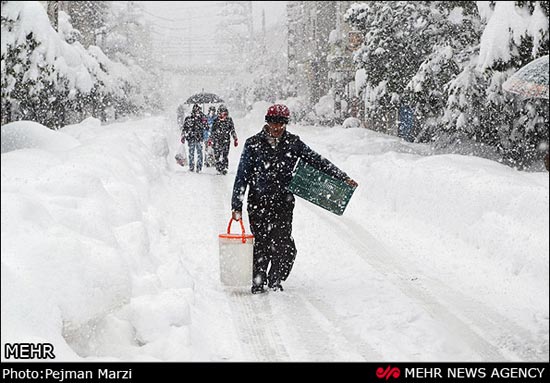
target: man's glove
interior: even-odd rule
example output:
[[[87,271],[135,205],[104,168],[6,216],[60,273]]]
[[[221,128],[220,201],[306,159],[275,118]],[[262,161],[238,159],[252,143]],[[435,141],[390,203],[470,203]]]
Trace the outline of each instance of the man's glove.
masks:
[[[242,215],[241,211],[237,211],[233,210],[232,213],[232,218],[237,221],[241,220],[242,216]]]
[[[208,139],[207,144],[209,147],[213,146],[213,143],[211,139]]]
[[[185,137],[182,136],[180,140],[183,145],[185,142]]]
[[[356,188],[358,185],[358,183],[354,180],[348,177],[347,179],[346,177],[345,183],[352,187]]]
[[[238,139],[235,139],[234,142],[234,146],[237,147],[238,145]]]

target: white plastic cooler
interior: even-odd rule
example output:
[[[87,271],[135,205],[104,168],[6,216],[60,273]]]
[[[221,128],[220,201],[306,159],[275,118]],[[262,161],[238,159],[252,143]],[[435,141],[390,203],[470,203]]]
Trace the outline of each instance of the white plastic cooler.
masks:
[[[227,233],[219,234],[219,249],[220,279],[223,285],[236,287],[241,286],[250,286],[252,282],[253,246],[254,239],[253,235],[245,233],[243,219],[239,220],[242,230],[241,234],[230,234],[233,219],[232,217],[228,224]]]

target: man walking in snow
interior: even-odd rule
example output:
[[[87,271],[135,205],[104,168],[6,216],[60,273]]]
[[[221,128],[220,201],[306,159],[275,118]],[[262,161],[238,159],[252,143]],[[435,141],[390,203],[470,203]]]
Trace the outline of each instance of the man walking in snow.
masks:
[[[216,119],[214,120],[211,131],[211,137],[209,143],[213,145],[214,152],[215,166],[218,173],[223,175],[227,174],[228,166],[228,157],[230,146],[230,138],[233,138],[234,147],[238,146],[238,140],[232,118],[228,114],[228,108],[221,104],[218,108],[218,114]]]
[[[196,169],[197,173],[202,170],[203,160],[202,144],[204,137],[204,132],[207,128],[206,118],[202,112],[201,108],[198,104],[194,104],[192,110],[192,114],[185,118],[182,134],[181,141],[183,144],[187,139],[189,152],[189,168],[191,172],[195,170],[194,162],[195,160],[195,149],[197,152],[197,164]]]
[[[232,217],[236,220],[242,219],[242,208],[245,192],[248,187],[247,209],[252,233],[254,238],[252,294],[265,292],[265,286],[275,291],[284,289],[280,282],[286,280],[292,268],[297,251],[292,236],[292,227],[293,211],[295,203],[293,194],[288,190],[292,177],[293,168],[299,159],[322,171],[355,187],[357,183],[329,161],[312,150],[297,136],[286,131],[290,115],[289,109],[285,105],[275,104],[268,109],[262,131],[247,139],[241,157],[233,188],[232,203]]]

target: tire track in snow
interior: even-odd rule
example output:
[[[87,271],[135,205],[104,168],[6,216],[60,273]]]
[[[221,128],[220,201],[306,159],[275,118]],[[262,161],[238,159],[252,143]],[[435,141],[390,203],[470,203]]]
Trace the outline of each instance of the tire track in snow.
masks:
[[[312,315],[307,303],[299,294],[286,291],[282,293],[274,292],[272,298],[277,310],[279,321],[284,318],[284,322],[287,327],[289,338],[295,345],[293,349],[298,350],[294,358],[303,361],[334,361],[340,359],[337,352],[330,329],[326,329],[327,325],[322,323]]]
[[[249,291],[241,292],[229,291],[228,294],[231,303],[231,308],[234,315],[233,319],[235,323],[243,345],[253,357],[253,361],[289,361],[290,359],[278,330],[274,316],[266,295],[253,296]]]
[[[277,301],[284,309],[283,313],[287,318],[286,322],[292,328],[292,334],[299,340],[301,348],[305,350],[306,361],[366,361],[381,357],[364,342],[351,335],[341,324],[335,316],[330,314],[332,311],[326,303],[299,293],[286,291],[282,293],[275,293],[280,296]]]
[[[374,350],[363,338],[359,337],[354,333],[353,329],[345,325],[345,321],[335,312],[333,308],[324,301],[319,298],[305,297],[311,306],[315,309],[329,321],[331,322],[338,331],[357,352],[366,361],[371,361],[384,360],[381,354]]]
[[[233,323],[242,342],[242,346],[253,361],[286,361],[290,359],[278,330],[271,307],[266,296],[255,296],[251,294],[248,287],[240,291],[221,286],[225,289],[233,316]],[[229,219],[228,215],[230,211],[230,191],[233,186],[228,183],[233,179],[222,176],[215,176],[211,178],[214,206],[218,213],[215,219],[224,220],[224,214],[227,214],[225,219]]]
[[[392,282],[406,295],[418,302],[433,317],[445,324],[450,333],[457,335],[479,353],[483,360],[496,361],[513,359],[515,355],[504,355],[501,350],[503,348],[514,354],[518,355],[525,360],[544,360],[548,359],[548,353],[541,350],[534,350],[530,345],[536,344],[530,332],[503,317],[488,307],[468,297],[437,280],[420,273],[425,285],[404,284],[411,272],[410,268],[406,270],[392,253],[365,229],[346,217],[334,218],[323,214],[322,219],[329,219],[333,228],[340,227],[344,230],[351,246],[355,247],[362,258],[378,272],[391,278]],[[308,206],[313,213],[321,217],[321,213]],[[448,306],[453,306],[454,314]],[[386,270],[392,270],[391,274]]]
[[[377,353],[362,339],[356,338],[351,328],[343,327],[342,322],[325,302],[321,302],[310,297],[288,292],[269,298],[277,309],[276,318],[268,300],[268,296],[253,296],[248,292],[238,293],[230,292],[229,296],[237,330],[245,344],[258,360],[289,360],[289,354],[282,345],[281,332],[286,335],[298,340],[298,347],[306,361],[362,360],[381,360],[382,356]],[[215,193],[216,209],[221,212],[230,211],[230,202],[232,186],[230,182],[234,178],[220,177],[211,179]],[[284,328],[278,329],[275,324],[280,322],[281,314],[287,319],[284,324]],[[255,298],[262,298],[263,305],[249,301]],[[339,348],[334,347],[336,337]],[[219,218],[223,219],[221,213]]]

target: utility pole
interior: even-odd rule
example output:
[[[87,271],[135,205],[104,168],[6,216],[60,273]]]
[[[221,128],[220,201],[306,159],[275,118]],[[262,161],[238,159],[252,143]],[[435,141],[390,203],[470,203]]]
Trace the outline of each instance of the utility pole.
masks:
[[[247,1],[247,9],[248,27],[249,35],[250,49],[251,47],[250,52],[253,47],[254,41],[254,37],[253,16],[253,6],[252,1]]]
[[[47,13],[51,24],[53,28],[57,31],[58,29],[58,23],[59,5],[59,1],[47,1]]]
[[[262,9],[262,52],[264,55],[267,51],[266,41],[265,24],[265,9]]]

